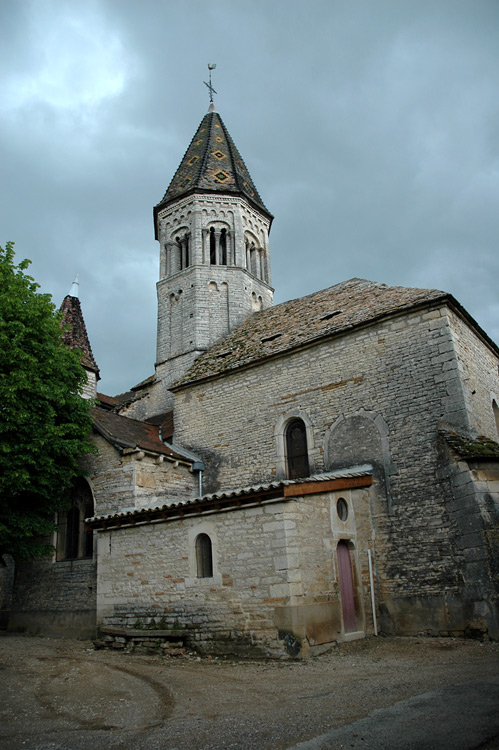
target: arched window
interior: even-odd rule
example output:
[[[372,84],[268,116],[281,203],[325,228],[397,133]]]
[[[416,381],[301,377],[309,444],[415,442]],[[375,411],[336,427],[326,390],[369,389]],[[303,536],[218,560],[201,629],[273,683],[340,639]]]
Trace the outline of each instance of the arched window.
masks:
[[[195,544],[196,555],[197,575],[198,578],[209,578],[213,577],[213,564],[212,545],[210,537],[206,533],[202,533],[197,536]]]
[[[190,264],[190,258],[189,235],[190,234],[186,233],[182,236],[177,237],[177,249],[179,260],[179,266],[180,270],[187,268]]]
[[[82,477],[78,477],[74,482],[70,492],[70,499],[71,505],[68,510],[59,512],[58,519],[57,560],[63,560],[91,558],[93,554],[93,531],[85,529],[84,520],[94,515],[94,507],[92,495],[89,485]]]
[[[216,242],[215,229],[211,226],[209,235],[210,257],[210,265],[217,265],[217,255]]]
[[[304,423],[301,419],[294,419],[287,425],[285,434],[286,456],[288,478],[297,478],[309,476],[309,469],[308,452],[306,432],[306,427]]]
[[[222,228],[220,236],[220,265],[227,265],[227,233],[225,228]]]

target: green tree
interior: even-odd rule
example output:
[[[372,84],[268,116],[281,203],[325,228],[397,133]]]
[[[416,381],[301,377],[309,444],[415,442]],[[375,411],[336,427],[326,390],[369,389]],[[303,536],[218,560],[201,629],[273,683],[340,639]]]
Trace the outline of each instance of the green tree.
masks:
[[[78,472],[78,460],[84,453],[93,450],[89,437],[91,431],[90,402],[80,396],[87,378],[78,353],[61,342],[61,316],[52,303],[50,295],[38,293],[38,284],[25,272],[31,261],[24,260],[15,266],[13,244],[8,242],[4,250],[0,246],[0,555],[10,553],[16,558],[29,558],[44,555],[53,549],[45,539],[55,528],[55,512],[67,507],[67,489]]]

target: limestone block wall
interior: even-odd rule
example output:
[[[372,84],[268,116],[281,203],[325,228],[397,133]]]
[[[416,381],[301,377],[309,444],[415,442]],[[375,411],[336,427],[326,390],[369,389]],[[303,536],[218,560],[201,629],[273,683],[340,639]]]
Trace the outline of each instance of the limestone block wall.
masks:
[[[86,559],[67,561],[56,561],[52,557],[44,560],[36,560],[20,564],[17,569],[13,596],[8,626],[10,630],[49,635],[89,638],[95,636],[96,586],[96,566],[95,559]]]
[[[352,542],[352,560],[359,631],[372,630],[366,567],[366,545],[373,545],[368,491],[357,490],[340,493],[329,493],[193,518],[98,531],[98,624],[129,626],[147,625],[151,621],[190,629],[192,643],[206,652],[256,652],[269,655],[305,655],[311,650],[342,637],[343,629],[335,547],[341,538]],[[197,578],[195,540],[199,533],[208,534],[212,540],[214,568],[212,578]],[[336,513],[337,496],[346,496],[350,509],[349,520],[341,522]]]
[[[456,555],[456,560],[463,583],[463,594],[468,603],[466,610],[462,612],[459,630],[474,635],[480,635],[485,633],[494,638],[499,638],[499,464],[474,462],[470,465],[464,461],[456,459],[449,467],[452,495],[448,498],[447,507],[448,513],[456,528],[454,540]],[[448,608],[456,609],[456,603],[452,598],[447,604]]]
[[[499,406],[499,358],[495,352],[473,333],[469,326],[465,324],[463,320],[453,313],[449,318],[452,336],[456,352],[456,365],[460,372],[469,418],[469,427],[478,433],[499,441],[498,427],[494,418],[493,405],[494,400]]]
[[[82,393],[83,398],[92,399],[96,399],[97,389],[97,380],[96,373],[90,370],[86,369],[85,372],[86,372],[87,380]]]
[[[239,325],[245,317],[255,310],[264,309],[272,303],[272,288],[244,269],[226,266],[193,265],[174,275],[159,281],[157,285],[158,305],[158,321],[157,364],[166,360],[194,350],[203,351],[213,344],[220,336],[225,335]]]
[[[98,455],[86,457],[83,467],[87,474],[93,491],[95,508],[95,515],[103,515],[113,513],[125,508],[161,505],[169,501],[173,502],[181,498],[191,498],[195,496],[198,488],[197,479],[187,466],[139,451],[124,455],[101,436],[96,434],[94,441],[98,448]]]
[[[337,553],[337,546],[341,539],[348,544],[352,569],[357,632],[372,633],[374,629],[368,559],[368,548],[375,559],[375,537],[371,512],[372,491],[358,489],[332,492],[298,498],[287,509],[293,524],[288,540],[286,562],[291,589],[290,603],[275,610],[274,621],[280,630],[300,643],[302,653],[346,637],[342,609]],[[347,518],[342,521],[338,514],[337,505],[340,498],[346,503],[348,510]]]
[[[82,471],[87,477],[93,493],[95,514],[100,515],[115,512],[124,507],[134,506],[135,500],[135,490],[134,465],[130,458],[123,460],[119,451],[99,434],[95,434],[92,438],[99,452],[95,455],[88,455],[82,461]]]
[[[331,428],[342,419],[360,415],[374,421],[379,414],[387,427],[385,439],[398,483],[409,481],[422,469],[427,472],[433,463],[438,421],[443,417],[451,418],[466,412],[461,393],[454,394],[457,376],[449,366],[455,359],[446,313],[445,309],[414,313],[362,329],[299,352],[264,362],[258,366],[176,391],[175,440],[205,455],[207,466],[206,477],[207,491],[275,479],[282,459],[277,446],[277,434],[293,416],[300,416],[310,425],[309,456],[312,471],[322,471],[335,463],[337,450],[344,452],[344,447],[331,438]]]
[[[457,574],[455,544],[456,527],[446,510],[446,499],[451,493],[449,478],[441,475],[437,445],[440,419],[460,426],[468,422],[468,412],[447,307],[425,308],[372,325],[300,352],[265,362],[253,368],[176,392],[175,439],[201,455],[207,467],[205,474],[206,492],[275,479],[284,459],[279,453],[278,433],[292,417],[299,416],[308,424],[310,473],[371,460],[378,466],[378,503],[374,515],[381,605],[385,607],[385,628],[392,627],[401,606],[388,608],[390,602],[417,599],[426,614],[425,597],[462,594],[462,584]],[[371,439],[362,440],[363,425],[370,424]],[[379,440],[374,439],[372,430],[378,430]],[[352,429],[339,429],[340,425],[350,425]]]
[[[282,649],[273,620],[274,607],[289,603],[290,593],[286,570],[281,568],[281,559],[286,553],[286,535],[288,531],[283,503],[207,516],[98,532],[98,624],[133,626],[153,618],[192,629],[194,643],[203,650],[223,652],[225,642],[227,651],[251,649],[266,653],[280,653]],[[197,578],[195,540],[199,533],[207,533],[212,540],[214,571],[213,578]]]

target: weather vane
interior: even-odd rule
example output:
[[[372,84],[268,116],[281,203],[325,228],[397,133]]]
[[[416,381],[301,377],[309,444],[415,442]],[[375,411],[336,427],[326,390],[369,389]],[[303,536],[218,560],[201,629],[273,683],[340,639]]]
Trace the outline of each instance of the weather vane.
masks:
[[[212,70],[216,69],[216,64],[208,64],[209,74],[209,83],[205,82],[204,83],[207,87],[209,89],[210,95],[210,102],[213,102],[213,94],[217,93],[213,87],[212,85],[211,74]]]

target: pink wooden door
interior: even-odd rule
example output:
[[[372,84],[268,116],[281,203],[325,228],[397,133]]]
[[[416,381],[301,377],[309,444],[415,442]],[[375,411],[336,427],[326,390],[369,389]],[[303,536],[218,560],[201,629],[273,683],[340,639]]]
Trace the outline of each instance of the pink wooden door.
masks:
[[[337,554],[341,601],[343,617],[344,629],[345,633],[357,631],[352,575],[350,555],[348,547],[344,541],[339,541],[337,548]]]

